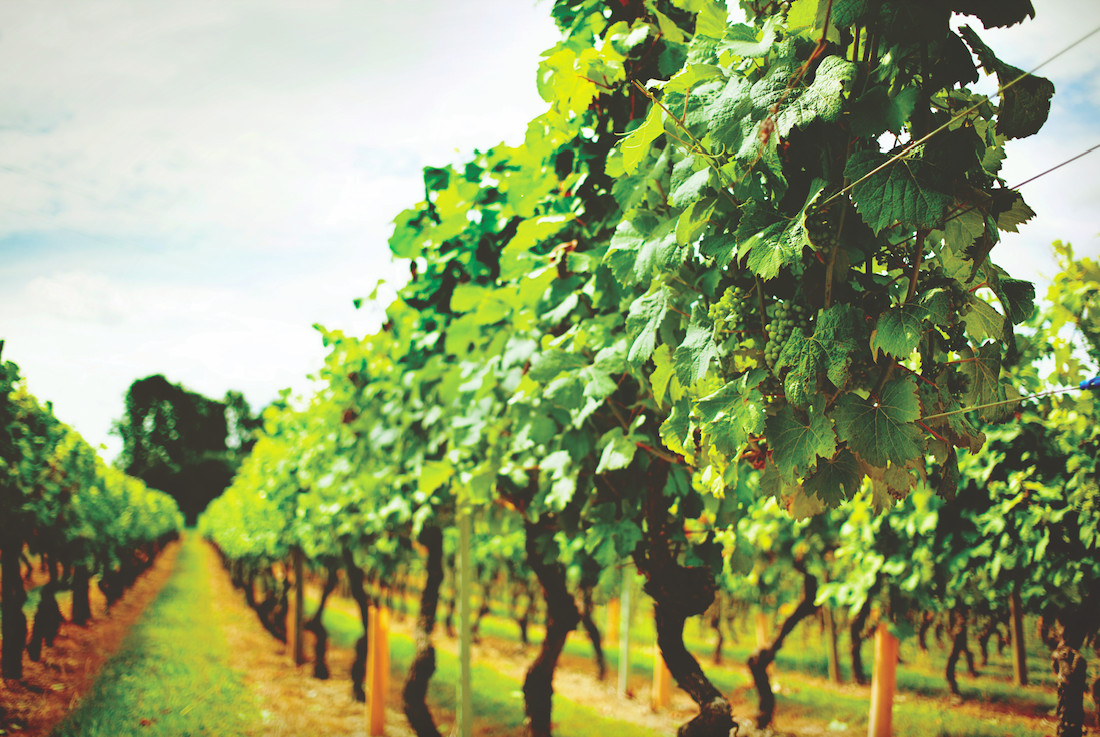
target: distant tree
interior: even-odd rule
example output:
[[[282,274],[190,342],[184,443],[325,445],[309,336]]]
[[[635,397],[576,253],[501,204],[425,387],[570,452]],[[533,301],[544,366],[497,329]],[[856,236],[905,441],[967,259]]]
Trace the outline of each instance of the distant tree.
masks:
[[[175,384],[158,374],[137,380],[131,384],[126,394],[124,416],[115,426],[124,443],[117,464],[129,474],[140,478],[151,487],[162,490],[174,497],[189,524],[193,524],[203,509],[228,486],[242,459],[248,453],[260,421],[252,415],[248,403],[240,392],[229,391],[223,401],[214,400]]]

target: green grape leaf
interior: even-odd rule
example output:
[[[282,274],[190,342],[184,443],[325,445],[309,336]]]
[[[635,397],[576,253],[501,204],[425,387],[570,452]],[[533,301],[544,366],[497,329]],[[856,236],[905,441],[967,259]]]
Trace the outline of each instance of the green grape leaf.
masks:
[[[885,467],[887,463],[904,464],[924,453],[920,428],[914,424],[922,415],[916,388],[908,379],[894,379],[884,386],[877,401],[872,398],[865,399],[853,393],[846,394],[837,404],[832,414],[839,436],[859,458],[876,467]]]
[[[635,129],[619,144],[619,148],[622,153],[622,164],[625,171],[629,174],[635,173],[638,167],[648,154],[653,142],[664,133],[664,111],[657,105],[653,105],[650,109],[645,120],[639,127]]]
[[[747,441],[749,436],[761,433],[764,429],[766,414],[763,396],[758,387],[767,377],[767,372],[762,369],[754,369],[728,383],[718,390],[696,402],[695,410],[704,432],[713,439],[715,446],[723,453],[733,456]]]
[[[611,240],[610,247],[604,258],[616,279],[625,284],[632,284],[638,281],[647,281],[655,272],[668,267],[675,262],[678,252],[675,230],[676,220],[661,221],[651,232],[641,232],[629,221],[621,222]]]
[[[957,13],[976,16],[980,19],[986,29],[994,27],[1006,27],[1022,22],[1027,18],[1035,18],[1035,13],[1031,0],[953,0],[952,10]]]
[[[739,242],[738,257],[743,258],[747,255],[747,264],[750,270],[765,280],[774,278],[783,267],[798,261],[805,246],[809,245],[803,227],[796,222],[790,223],[768,205],[752,200],[746,206],[734,237]]]
[[[834,457],[819,460],[816,470],[804,479],[803,486],[806,492],[814,495],[831,509],[854,497],[861,485],[860,465],[854,455],[848,449],[841,449]]]
[[[581,355],[558,349],[549,349],[538,354],[532,360],[529,375],[532,380],[541,383],[545,383],[557,377],[560,373],[577,369],[589,364],[588,359]]]
[[[969,407],[1000,402],[1006,403],[978,410],[980,417],[987,422],[1001,422],[1015,410],[1015,403],[1004,401],[1008,399],[1005,385],[1001,380],[1001,352],[999,343],[989,342],[980,346],[976,354],[969,350],[972,359],[961,362],[960,368],[969,381],[968,391],[964,401]]]
[[[966,413],[956,411],[962,409],[955,396],[945,387],[921,383],[920,388],[922,405],[925,409],[926,415],[925,424],[954,445],[955,447],[966,448],[972,453],[978,453],[985,441],[985,434],[979,431],[969,420]],[[927,418],[926,417],[948,412],[947,416]]]
[[[858,210],[867,224],[877,233],[897,222],[907,227],[924,228],[936,228],[942,225],[945,212],[954,199],[949,190],[949,184],[941,182],[934,168],[917,158],[905,158],[895,161],[874,174],[869,173],[890,160],[889,156],[872,151],[864,151],[851,157],[845,169],[845,176],[858,183],[853,187],[852,196]]]
[[[998,285],[994,288],[1006,310],[1008,316],[1012,324],[1019,324],[1030,318],[1035,308],[1035,286],[1032,282],[1005,277],[1001,277]]]
[[[761,38],[757,39],[757,30],[744,24],[731,24],[726,28],[722,39],[717,48],[718,52],[729,51],[734,57],[747,58],[757,58],[767,55],[775,41],[778,19],[773,16],[767,20],[764,26],[759,33]]]
[[[447,461],[425,461],[417,477],[417,485],[419,492],[425,496],[430,496],[454,476],[455,465]]]
[[[620,427],[603,434],[597,445],[597,449],[600,453],[600,459],[595,473],[599,474],[614,470],[626,468],[631,463],[637,450],[637,444],[627,436]]]
[[[975,240],[986,235],[987,227],[985,216],[977,209],[964,210],[952,215],[945,223],[945,237],[950,249],[956,253],[962,253],[972,245]]]
[[[1001,230],[1014,233],[1019,232],[1018,227],[1032,219],[1036,214],[1026,203],[1021,195],[1017,192],[1011,191],[1010,199],[1011,205],[1003,207],[1003,202],[997,202],[1002,206],[997,208],[995,215],[996,226]],[[995,198],[995,202],[1000,199],[1006,198]]]
[[[963,317],[966,333],[980,343],[988,339],[999,341],[1003,340],[1005,333],[1005,317],[996,311],[994,307],[977,296],[971,295],[971,309]]]
[[[881,314],[871,335],[870,345],[872,353],[877,358],[879,351],[900,359],[906,358],[918,347],[923,331],[923,322],[929,313],[923,306],[912,304],[892,305],[888,310]]]
[[[915,87],[905,87],[892,98],[884,85],[874,85],[850,105],[849,125],[853,135],[866,138],[875,138],[887,131],[898,134],[902,132],[914,109],[919,95],[919,89]]]
[[[655,349],[658,330],[668,311],[670,290],[663,286],[636,300],[631,304],[626,324],[627,332],[632,341],[627,358],[632,365],[639,366],[649,359]]]
[[[830,420],[813,405],[806,413],[807,421],[801,421],[790,406],[784,406],[777,414],[767,419],[766,424],[768,444],[777,468],[785,479],[794,479],[812,472],[816,468],[818,458],[831,458],[837,451],[837,435]]]
[[[677,455],[687,457],[694,454],[688,450],[688,439],[691,434],[690,401],[685,397],[673,403],[671,412],[660,427],[660,436],[665,447]]]
[[[824,372],[835,387],[843,387],[847,381],[853,356],[859,348],[861,330],[859,309],[847,304],[839,304],[821,312],[818,316],[813,334],[807,338],[795,331],[784,346],[776,363],[776,369],[781,372],[787,370],[784,385],[788,400],[796,407],[804,408],[812,402],[818,391],[818,374]]]
[[[693,385],[706,376],[711,360],[718,360],[718,348],[714,338],[714,326],[703,310],[697,309],[688,327],[684,340],[674,353],[673,361],[677,377],[684,386]]]
[[[656,349],[652,355],[655,369],[650,376],[650,381],[655,402],[659,406],[664,404],[665,396],[674,372],[672,361],[671,347],[666,344]]]
[[[736,236],[730,233],[711,233],[704,236],[700,243],[700,251],[704,256],[714,259],[717,266],[724,267],[730,264],[737,252],[738,244]]]
[[[828,122],[836,121],[844,110],[845,93],[855,75],[855,65],[839,56],[832,55],[824,58],[818,67],[813,83],[799,94],[793,94],[788,96],[776,119],[776,130],[785,138],[793,127],[803,128],[818,119]]]
[[[1047,119],[1055,87],[1051,81],[1043,77],[1027,73],[998,59],[970,27],[965,25],[960,28],[961,34],[987,71],[996,74],[1001,89],[997,120],[997,131],[1009,139],[1026,137],[1037,133]]]
[[[714,142],[729,149],[739,147],[743,136],[742,122],[745,117],[750,111],[752,107],[750,92],[751,88],[744,78],[736,75],[729,79],[724,88],[707,107],[707,135]]]

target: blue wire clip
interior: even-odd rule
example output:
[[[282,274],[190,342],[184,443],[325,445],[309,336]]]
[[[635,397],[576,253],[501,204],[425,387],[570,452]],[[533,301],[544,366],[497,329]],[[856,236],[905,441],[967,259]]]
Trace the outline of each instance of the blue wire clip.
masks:
[[[1099,376],[1081,381],[1079,388],[1081,390],[1087,390],[1100,391],[1100,376]]]

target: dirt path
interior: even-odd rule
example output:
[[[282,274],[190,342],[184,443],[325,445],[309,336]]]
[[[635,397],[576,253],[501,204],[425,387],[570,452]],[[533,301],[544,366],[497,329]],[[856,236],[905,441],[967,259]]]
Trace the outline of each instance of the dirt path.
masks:
[[[312,678],[312,665],[297,666],[292,663],[287,647],[275,639],[263,628],[255,614],[246,604],[241,593],[233,587],[215,552],[209,545],[202,544],[210,578],[212,600],[230,645],[229,664],[244,675],[245,684],[259,697],[264,719],[260,733],[268,737],[287,737],[303,735],[323,735],[327,737],[367,736],[367,719],[365,705],[352,700],[349,674],[353,653],[347,649],[330,647],[327,660],[332,674],[330,679],[323,681]],[[411,737],[414,733],[406,727],[405,717],[400,711],[389,709],[385,734],[389,737]],[[390,704],[398,703],[392,690],[401,685],[391,683]]]
[[[24,677],[19,680],[0,680],[0,734],[17,733],[25,737],[41,737],[49,734],[91,687],[100,668],[118,649],[124,637],[145,609],[156,597],[171,574],[179,548],[179,543],[171,543],[161,554],[154,563],[107,613],[105,600],[96,586],[91,586],[90,595],[94,619],[84,628],[69,622],[71,603],[62,603],[62,612],[66,619],[53,646],[45,648],[40,662],[24,660]]]

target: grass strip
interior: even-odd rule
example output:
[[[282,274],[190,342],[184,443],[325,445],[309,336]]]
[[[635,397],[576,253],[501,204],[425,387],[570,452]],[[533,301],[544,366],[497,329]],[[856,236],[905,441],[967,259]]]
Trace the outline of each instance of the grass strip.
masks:
[[[486,665],[474,662],[472,666],[473,711],[476,719],[493,725],[492,731],[484,734],[517,735],[522,729],[524,717],[524,704],[520,681],[509,677]],[[558,737],[667,737],[664,732],[603,716],[596,710],[555,695],[553,707],[554,734]],[[453,714],[457,709],[456,691],[459,675],[459,658],[437,647],[436,653],[437,667],[429,688],[428,702],[440,721],[439,709]],[[325,613],[324,622],[333,644],[343,647],[352,647],[363,630],[357,618],[340,610],[328,608]],[[415,651],[415,646],[411,638],[401,633],[390,632],[391,679],[404,681]]]
[[[206,735],[228,737],[249,735],[260,722],[260,709],[238,673],[228,666],[225,653],[228,647],[210,601],[210,590],[198,537],[187,535],[178,557],[175,571],[158,596],[128,634],[117,654],[108,661],[86,698],[54,732],[53,737],[173,737]]]

